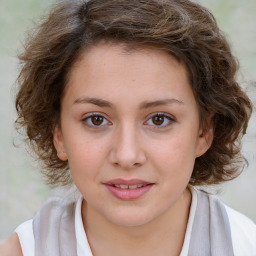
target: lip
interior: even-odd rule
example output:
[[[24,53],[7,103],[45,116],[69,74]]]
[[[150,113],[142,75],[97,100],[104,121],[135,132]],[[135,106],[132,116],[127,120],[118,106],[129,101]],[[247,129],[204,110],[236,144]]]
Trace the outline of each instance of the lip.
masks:
[[[150,182],[138,179],[132,179],[128,180],[122,179],[113,179],[115,180],[111,180],[105,183],[103,183],[111,194],[115,197],[119,199],[127,201],[130,200],[135,200],[141,197],[145,194],[152,188],[155,183]],[[113,186],[116,185],[121,185],[119,184],[126,185],[131,185],[142,184],[143,186],[139,188],[131,189],[123,189]]]
[[[128,179],[124,179],[118,178],[120,179],[115,179],[108,181],[102,184],[111,185],[121,185],[119,184],[128,185],[133,185],[140,184],[145,185],[152,184],[154,183],[146,181],[139,179],[132,179],[126,180]]]

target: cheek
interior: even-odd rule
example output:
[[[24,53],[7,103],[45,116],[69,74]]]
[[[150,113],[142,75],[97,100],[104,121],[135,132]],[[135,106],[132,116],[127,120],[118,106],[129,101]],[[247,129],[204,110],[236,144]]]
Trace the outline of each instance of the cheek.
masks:
[[[167,140],[163,141],[160,145],[159,142],[151,146],[152,149],[151,154],[153,160],[156,167],[166,174],[166,175],[171,177],[175,176],[175,179],[186,177],[190,177],[193,170],[195,160],[195,156],[196,144],[195,137],[189,135],[183,134],[178,134],[178,133]]]
[[[72,142],[67,145],[69,145],[67,150],[69,165],[72,175],[76,179],[82,178],[86,179],[93,179],[95,180],[100,169],[100,167],[103,163],[105,158],[106,153],[106,149],[101,143],[97,143],[97,141],[88,140],[88,139],[81,142],[76,143]]]
[[[91,199],[96,197],[100,198],[101,196],[97,188],[97,187],[100,182],[100,171],[102,167],[104,160],[104,150],[101,146],[94,143],[90,143],[88,140],[87,143],[73,144],[73,146],[69,148],[69,165],[71,174],[74,182],[76,186],[81,193],[87,201]]]

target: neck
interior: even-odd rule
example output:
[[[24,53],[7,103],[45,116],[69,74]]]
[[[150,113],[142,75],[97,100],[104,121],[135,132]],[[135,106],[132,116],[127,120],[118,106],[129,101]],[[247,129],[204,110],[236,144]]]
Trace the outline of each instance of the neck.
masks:
[[[150,222],[140,226],[131,227],[123,226],[118,226],[108,221],[104,218],[96,211],[84,202],[83,201],[82,214],[84,222],[84,227],[94,256],[120,255],[124,256],[133,255],[147,256],[156,255],[162,255],[175,256],[180,254],[185,236],[191,201],[191,193],[187,188],[184,192],[171,208]]]

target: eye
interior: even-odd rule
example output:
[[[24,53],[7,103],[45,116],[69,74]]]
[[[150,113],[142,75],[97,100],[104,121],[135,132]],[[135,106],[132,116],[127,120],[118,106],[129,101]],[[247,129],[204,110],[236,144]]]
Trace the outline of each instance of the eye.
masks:
[[[83,118],[82,121],[84,123],[88,126],[91,127],[100,127],[112,124],[102,115],[97,113],[92,113],[88,115]]]
[[[151,115],[149,119],[147,120],[146,124],[149,125],[157,127],[157,128],[166,127],[170,125],[175,121],[173,117],[164,113],[157,113],[152,115]]]

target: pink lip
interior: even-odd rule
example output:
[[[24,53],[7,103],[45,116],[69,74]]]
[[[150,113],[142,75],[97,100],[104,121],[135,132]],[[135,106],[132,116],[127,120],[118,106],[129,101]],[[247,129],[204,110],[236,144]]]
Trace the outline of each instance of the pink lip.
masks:
[[[137,179],[128,179],[130,180],[122,179],[113,179],[115,180],[111,180],[104,183],[104,184],[109,185],[121,185],[119,184],[128,185],[132,185],[141,184],[145,185],[152,184],[152,182],[148,182],[143,180]]]
[[[137,179],[123,180],[125,179],[114,179],[116,180],[111,180],[105,183],[103,183],[112,195],[119,199],[124,200],[133,200],[137,199],[141,197],[151,189],[154,184],[149,182]],[[123,189],[113,186],[116,185],[121,185],[119,184],[126,185],[132,185],[141,184],[144,186],[143,187],[132,189]]]

